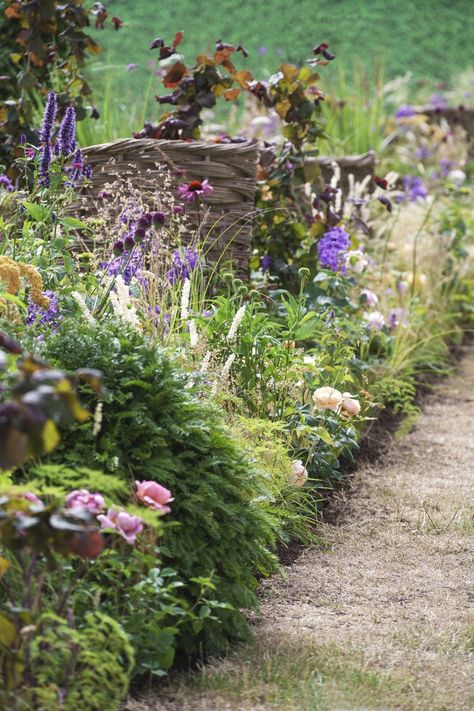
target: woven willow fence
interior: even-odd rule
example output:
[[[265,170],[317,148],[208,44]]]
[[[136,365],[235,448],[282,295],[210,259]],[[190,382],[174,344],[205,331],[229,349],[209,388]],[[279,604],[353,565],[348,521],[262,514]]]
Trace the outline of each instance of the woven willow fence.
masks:
[[[200,216],[203,221],[200,232],[204,241],[207,258],[210,263],[231,261],[235,269],[241,274],[247,271],[251,248],[252,222],[255,207],[257,146],[255,141],[231,144],[212,144],[196,141],[190,142],[147,139],[122,139],[113,142],[89,147],[84,150],[85,161],[93,166],[92,186],[82,200],[82,210],[87,212],[93,209],[93,198],[107,185],[117,180],[130,180],[131,184],[153,203],[153,196],[163,189],[163,166],[169,168],[173,190],[182,182],[208,179],[214,189],[212,193],[203,196]],[[192,221],[196,211],[190,208],[189,216]]]
[[[428,107],[421,107],[417,112],[428,116],[433,122],[439,122],[443,119],[452,126],[461,126],[465,131],[468,144],[468,155],[471,161],[474,159],[474,107],[466,107],[461,106],[457,107],[438,108]]]

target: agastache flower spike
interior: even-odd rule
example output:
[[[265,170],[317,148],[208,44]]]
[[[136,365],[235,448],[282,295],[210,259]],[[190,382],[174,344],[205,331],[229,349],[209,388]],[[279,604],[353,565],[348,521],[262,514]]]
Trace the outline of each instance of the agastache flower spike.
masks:
[[[47,142],[42,146],[41,153],[41,157],[39,167],[39,185],[42,187],[48,187],[50,183],[50,178],[49,171],[51,163],[52,154],[51,149],[49,142]]]
[[[55,119],[56,119],[57,107],[57,95],[53,92],[48,94],[47,101],[43,117],[43,121],[40,134],[40,142],[45,145],[50,143]]]
[[[74,108],[71,106],[67,108],[59,129],[58,140],[59,150],[62,155],[70,155],[75,150],[76,144],[75,138],[76,122],[76,116]]]

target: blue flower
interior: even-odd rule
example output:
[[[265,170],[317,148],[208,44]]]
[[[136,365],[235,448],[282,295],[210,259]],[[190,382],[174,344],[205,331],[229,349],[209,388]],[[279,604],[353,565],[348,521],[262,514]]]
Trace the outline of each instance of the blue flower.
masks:
[[[169,282],[172,284],[188,279],[192,273],[197,268],[199,261],[199,255],[196,249],[186,247],[183,251],[178,249],[173,252],[173,259],[172,266],[167,275]]]
[[[342,227],[333,227],[325,233],[323,237],[319,240],[317,247],[319,259],[321,266],[329,269],[335,272],[340,270],[344,272],[344,254],[350,245],[350,236]]]
[[[52,328],[57,328],[58,324],[62,319],[57,298],[53,291],[47,290],[42,294],[50,299],[49,307],[46,309],[31,301],[29,302],[26,323],[29,325],[47,325]]]
[[[426,186],[421,178],[416,176],[406,176],[403,180],[403,184],[405,191],[406,198],[411,201],[415,202],[420,199],[426,199],[428,195],[428,190]]]
[[[49,144],[51,141],[52,133],[57,111],[57,95],[53,92],[48,94],[47,101],[43,117],[43,121],[40,133],[40,140],[42,144]]]
[[[407,104],[405,105],[401,105],[398,109],[395,114],[395,118],[397,119],[404,118],[408,118],[412,117],[416,115],[416,112],[412,105]]]
[[[76,114],[74,108],[71,106],[67,108],[59,129],[58,140],[59,152],[64,155],[69,155],[74,152],[76,145],[75,133],[76,129]]]

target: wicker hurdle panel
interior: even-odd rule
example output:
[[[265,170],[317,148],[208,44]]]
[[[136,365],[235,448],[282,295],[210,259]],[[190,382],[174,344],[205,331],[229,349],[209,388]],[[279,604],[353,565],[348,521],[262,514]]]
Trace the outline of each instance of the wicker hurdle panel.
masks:
[[[336,157],[318,157],[308,159],[309,166],[317,166],[320,171],[323,184],[329,184],[333,174],[332,162],[336,162],[339,166],[341,173],[340,185],[343,195],[347,195],[349,191],[349,183],[348,178],[351,173],[356,182],[362,182],[367,175],[373,176],[375,172],[376,154],[373,150],[366,153],[358,155]]]
[[[461,106],[457,107],[438,108],[428,107],[421,107],[416,111],[427,116],[434,122],[438,122],[444,119],[452,126],[460,126],[464,129],[468,143],[468,156],[470,160],[474,160],[474,107],[468,107]]]
[[[170,169],[173,190],[184,181],[208,179],[214,190],[202,198],[204,222],[201,233],[205,236],[212,227],[212,235],[206,238],[205,248],[208,261],[212,263],[232,261],[234,268],[241,274],[247,274],[251,248],[252,226],[255,203],[256,181],[257,145],[255,141],[232,144],[213,144],[196,141],[191,142],[144,139],[122,139],[113,142],[89,147],[84,150],[85,161],[91,164],[93,169],[92,186],[82,199],[82,208],[86,213],[92,208],[90,197],[98,194],[106,184],[114,182],[117,178],[128,179],[144,196],[156,194],[164,186],[160,185],[162,174],[158,166],[164,166]],[[193,219],[194,212],[191,208],[188,215]]]

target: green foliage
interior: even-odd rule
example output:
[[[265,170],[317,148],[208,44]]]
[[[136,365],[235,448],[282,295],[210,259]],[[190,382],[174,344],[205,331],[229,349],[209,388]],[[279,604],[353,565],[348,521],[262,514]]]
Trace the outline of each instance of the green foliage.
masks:
[[[91,90],[82,72],[84,61],[87,56],[102,51],[95,40],[85,31],[89,24],[90,11],[83,6],[83,0],[73,0],[63,3],[39,0],[23,3],[12,0],[1,0],[0,5],[0,34],[2,41],[0,52],[0,73],[2,77],[0,84],[0,160],[11,162],[20,135],[25,134],[29,142],[37,143],[33,122],[38,93],[44,95],[52,88],[58,89],[61,106],[64,110],[71,103],[75,105],[78,118],[82,120],[87,114],[84,100],[90,99]],[[98,26],[103,25],[100,12],[96,13]]]
[[[71,322],[64,324],[58,336],[50,339],[45,350],[56,363],[73,363],[87,355],[88,362],[104,368],[105,382],[111,398],[104,403],[102,429],[94,445],[90,427],[76,427],[71,436],[65,435],[56,461],[64,461],[73,466],[79,460],[113,471],[124,479],[149,479],[157,481],[170,489],[174,497],[172,519],[179,525],[166,528],[161,543],[161,550],[165,564],[170,564],[186,584],[192,578],[213,576],[219,600],[231,603],[237,610],[219,612],[220,625],[207,621],[200,636],[178,640],[189,651],[195,651],[204,637],[211,648],[222,647],[227,638],[245,635],[247,627],[238,609],[256,606],[257,576],[267,574],[276,568],[275,558],[269,551],[276,539],[277,520],[258,505],[257,499],[265,488],[255,471],[230,438],[219,414],[211,405],[197,399],[188,380],[159,349],[146,342],[140,334],[109,323],[104,327],[91,328]],[[199,584],[190,584],[190,594],[199,597]]]
[[[67,466],[63,464],[39,463],[34,465],[29,469],[28,482],[30,488],[44,494],[65,494],[76,488],[99,492],[108,500],[115,503],[125,502],[129,495],[129,487],[126,481],[106,472],[81,466]]]
[[[72,711],[79,708],[89,711],[100,709],[104,711],[115,711],[127,692],[129,676],[134,663],[133,650],[126,634],[117,622],[108,616],[96,612],[86,615],[84,628],[74,630],[66,620],[48,612],[40,617],[28,647],[28,673],[30,682],[20,690],[19,697],[29,708],[41,711]]]

